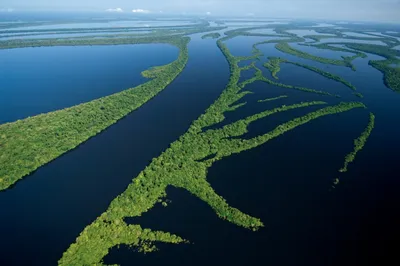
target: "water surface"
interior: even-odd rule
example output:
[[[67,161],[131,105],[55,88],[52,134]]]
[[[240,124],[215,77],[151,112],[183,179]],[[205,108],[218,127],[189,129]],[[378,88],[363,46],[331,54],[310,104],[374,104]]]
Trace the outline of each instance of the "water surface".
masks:
[[[139,74],[145,70],[153,66],[168,64],[176,59],[178,55],[178,48],[167,44],[144,44],[142,45],[91,46],[57,47],[48,47],[0,50],[0,96],[0,123],[9,122],[19,119],[68,107],[137,86],[147,80]]]
[[[260,68],[267,56],[281,56],[290,60],[315,66],[341,76],[354,84],[365,97],[361,99],[353,97],[350,90],[341,84],[299,67],[283,64],[279,78],[282,82],[340,93],[343,97],[337,98],[281,88],[257,81],[244,89],[254,92],[241,99],[247,105],[227,114],[225,124],[271,108],[307,101],[320,100],[332,104],[350,100],[362,101],[369,107],[317,119],[254,149],[223,159],[212,166],[207,177],[217,193],[224,197],[232,206],[261,219],[266,226],[255,233],[219,219],[209,206],[182,189],[168,188],[166,197],[173,201],[165,208],[159,205],[137,219],[127,220],[132,223],[140,223],[143,227],[175,233],[190,240],[192,244],[178,245],[159,244],[160,251],[145,255],[136,253],[125,247],[112,249],[104,262],[108,264],[137,265],[262,265],[305,265],[309,266],[334,265],[380,265],[383,257],[392,259],[397,254],[393,247],[399,236],[398,225],[400,221],[396,212],[400,198],[400,186],[398,157],[400,128],[399,124],[400,96],[384,86],[382,73],[368,65],[368,60],[381,58],[373,55],[354,60],[357,71],[341,66],[326,65],[282,53],[275,49],[273,44],[266,44],[259,47],[265,55],[257,64]],[[215,100],[228,81],[228,65],[212,39],[201,40],[202,34],[196,34],[189,46],[190,57],[187,67],[177,79],[155,98],[104,132],[73,151],[40,169],[11,189],[0,193],[1,249],[5,255],[0,257],[0,265],[53,265],[86,225],[93,221],[147,164],[187,130],[192,120],[196,118]],[[280,113],[254,122],[243,137],[250,138],[267,132],[282,123],[321,108],[314,106]],[[367,125],[369,112],[376,114],[376,126],[364,149],[359,153],[346,174],[338,173],[345,155],[352,151],[354,141]],[[252,43],[264,38],[234,38],[226,44],[238,55],[250,55]],[[284,99],[262,103],[257,101],[286,94]],[[331,186],[335,177],[341,177],[340,185],[332,191]],[[342,53],[327,51],[329,59]],[[251,77],[251,71],[243,74]]]
[[[119,194],[123,192],[134,177],[149,164],[152,158],[159,156],[168,146],[187,130],[192,121],[198,117],[216,98],[227,84],[229,71],[228,64],[216,45],[215,40],[201,40],[202,34],[192,35],[192,40],[189,45],[189,61],[181,75],[156,97],[108,129],[77,148],[43,167],[16,184],[13,188],[0,192],[1,222],[0,233],[2,237],[0,247],[4,255],[0,257],[0,265],[55,265],[62,254],[75,240],[81,231],[106,209],[111,201]],[[204,58],[212,58],[212,68]],[[121,60],[131,60],[125,57]]]

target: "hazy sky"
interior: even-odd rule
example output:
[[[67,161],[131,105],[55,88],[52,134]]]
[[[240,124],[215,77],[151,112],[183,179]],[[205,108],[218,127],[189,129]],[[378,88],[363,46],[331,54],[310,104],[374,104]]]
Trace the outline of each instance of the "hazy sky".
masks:
[[[134,10],[139,13],[147,12],[156,13],[162,12],[167,13],[205,14],[209,11],[213,15],[224,15],[268,17],[311,18],[346,20],[364,20],[395,21],[400,22],[400,0],[142,0],[138,1],[132,0],[69,0],[65,1],[47,0],[0,0],[0,11],[7,12],[22,10],[51,10],[68,11],[73,10],[92,11],[104,11],[109,8],[112,11],[121,11],[120,8],[126,13],[131,12]]]

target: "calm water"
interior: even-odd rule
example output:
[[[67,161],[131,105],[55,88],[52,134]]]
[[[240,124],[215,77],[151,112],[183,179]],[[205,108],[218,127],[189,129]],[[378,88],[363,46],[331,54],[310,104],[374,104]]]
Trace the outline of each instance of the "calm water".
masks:
[[[358,40],[338,38],[326,38],[328,39],[323,39],[319,42],[322,43],[359,43],[363,44],[363,43],[367,44],[371,44],[380,45],[386,46],[387,45],[383,42],[378,40],[372,40],[374,39],[368,40]]]
[[[28,35],[20,36],[4,37],[0,36],[0,41],[6,40],[23,39],[34,39],[53,38],[70,38],[74,37],[93,36],[114,35],[125,35],[130,34],[128,35],[137,34],[147,34],[152,32],[150,31],[116,31],[112,32],[96,31],[97,32],[89,33],[68,33],[58,34],[36,35]],[[14,35],[18,35],[16,34],[11,34]]]
[[[353,56],[354,54],[346,52],[333,52],[329,50],[325,49],[317,49],[313,47],[301,45],[293,43],[291,43],[290,46],[296,49],[304,52],[309,53],[316,56],[334,59],[339,59],[339,60],[343,59],[342,56]]]
[[[13,28],[7,29],[3,29],[4,31],[13,30],[23,31],[24,30],[33,30],[54,29],[63,29],[96,28],[100,28],[107,27],[111,28],[126,27],[149,27],[172,26],[189,25],[194,24],[187,21],[110,21],[108,22],[81,23],[59,24],[50,25],[30,26]]]
[[[105,259],[106,264],[139,265],[380,265],[382,258],[397,254],[389,240],[397,240],[399,235],[397,210],[400,203],[397,154],[400,147],[399,134],[400,96],[384,86],[381,73],[368,65],[368,59],[356,59],[356,73],[347,67],[329,66],[329,71],[351,81],[366,98],[361,99],[354,97],[348,88],[337,82],[325,79],[308,70],[284,64],[278,77],[285,83],[330,91],[342,95],[341,99],[280,88],[259,81],[245,88],[255,92],[242,99],[247,105],[227,115],[226,123],[278,106],[313,100],[322,100],[334,105],[342,100],[362,101],[369,107],[317,119],[259,147],[221,160],[210,169],[208,179],[217,193],[226,198],[232,206],[261,219],[266,225],[258,232],[252,232],[219,219],[208,205],[181,189],[169,188],[167,193],[172,202],[167,208],[157,206],[141,217],[130,222],[140,223],[143,227],[175,233],[190,240],[192,244],[179,246],[160,244],[160,252],[144,255],[123,247],[113,250]],[[39,170],[9,190],[0,193],[2,252],[8,255],[0,257],[0,265],[53,265],[85,226],[96,218],[116,195],[122,192],[134,176],[184,132],[190,124],[220,94],[228,79],[228,66],[215,44],[215,40],[201,40],[201,34],[194,36],[189,48],[190,58],[186,69],[169,87],[141,108],[96,137]],[[376,126],[368,142],[346,174],[339,174],[338,169],[342,166],[344,156],[353,149],[353,141],[367,125],[369,110],[376,114]],[[250,138],[269,131],[281,123],[319,108],[309,107],[281,113],[253,122],[244,138]],[[266,54],[259,66],[266,60],[266,56],[283,56],[291,60],[317,66],[322,64],[282,54],[269,44],[259,47]],[[228,47],[234,47],[240,55],[250,54],[253,41],[237,38],[229,41]],[[285,94],[289,98],[263,103],[256,101]],[[341,184],[331,191],[332,180],[340,175]]]
[[[8,122],[35,115],[68,107],[130,88],[134,87],[146,81],[146,79],[140,75],[141,71],[145,70],[153,66],[166,64],[175,60],[178,55],[178,48],[165,44],[152,44],[148,45],[91,46],[73,47],[52,47],[0,50],[0,123]]]
[[[153,254],[138,254],[124,247],[112,250],[104,262],[128,265],[134,262],[143,265],[163,265],[167,262],[172,265],[330,265],[380,265],[382,257],[391,258],[395,252],[393,243],[400,234],[398,227],[399,220],[396,211],[400,197],[398,191],[400,184],[397,174],[400,169],[396,161],[396,155],[400,145],[398,138],[400,131],[398,114],[400,97],[382,84],[382,74],[368,65],[368,59],[356,59],[357,73],[345,67],[335,67],[334,71],[351,76],[350,81],[366,96],[362,101],[369,107],[315,120],[259,147],[225,159],[215,164],[210,170],[208,177],[216,192],[225,197],[231,205],[262,219],[266,226],[256,234],[218,219],[207,205],[183,190],[171,188],[167,191],[171,204],[166,208],[159,205],[141,217],[129,221],[154,229],[175,233],[192,241],[192,245],[159,245],[160,251]],[[304,84],[310,87],[319,86],[328,90],[334,89],[344,97],[339,99],[284,89],[259,82],[245,88],[255,92],[242,99],[246,106],[227,115],[226,124],[258,112],[281,105],[313,100],[323,100],[333,104],[343,100],[361,100],[345,93],[351,91],[339,83],[329,80],[323,80],[303,69],[284,65],[280,77],[282,81],[292,84]],[[364,150],[358,154],[355,162],[350,165],[348,174],[339,174],[338,169],[342,166],[344,156],[353,149],[353,139],[357,138],[367,124],[369,110],[376,114],[376,126]],[[316,106],[274,115],[253,123],[244,138],[250,138],[271,130],[279,124],[317,109]],[[275,102],[257,103],[257,100],[284,95],[289,97]],[[341,185],[331,191],[332,179],[341,176]]]
[[[314,30],[305,30],[297,29],[295,30],[287,30],[287,32],[295,34],[300,37],[302,37],[308,35],[323,35],[327,36],[332,35],[330,36],[335,36],[334,34],[324,33],[320,33]]]
[[[370,38],[379,38],[379,36],[373,36],[365,34],[353,32],[344,32],[342,33],[351,37],[355,37]]]
[[[210,105],[223,89],[227,83],[229,72],[227,63],[213,40],[201,40],[201,34],[192,36],[193,40],[189,45],[190,58],[184,72],[169,86],[155,98],[102,133],[88,141],[79,147],[40,169],[20,182],[13,188],[0,193],[1,222],[0,233],[2,237],[0,248],[5,256],[0,256],[0,265],[54,265],[68,247],[85,227],[107,208],[112,199],[125,190],[128,184],[153,158],[157,156],[186,131],[190,124]],[[205,57],[213,58],[213,68],[209,67]]]

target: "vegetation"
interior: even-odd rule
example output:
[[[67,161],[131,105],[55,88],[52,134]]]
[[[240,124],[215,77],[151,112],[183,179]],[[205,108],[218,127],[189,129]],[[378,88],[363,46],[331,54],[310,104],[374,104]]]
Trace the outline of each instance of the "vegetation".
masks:
[[[132,36],[149,35],[155,33],[156,31],[151,29],[150,28],[150,33],[146,33],[149,29],[126,30],[118,28],[110,28],[112,29],[104,30],[99,30],[93,31],[92,29],[82,30],[74,30],[62,32],[55,31],[47,32],[37,32],[13,34],[6,35],[6,34],[0,36],[0,40],[3,38],[28,37],[27,38],[34,36],[47,35],[56,35],[63,34],[61,35],[76,34],[96,33],[100,34],[105,33],[122,34],[126,35],[130,34]],[[85,38],[94,36],[96,35],[91,35],[93,36],[84,36],[72,37],[74,38],[85,37]],[[112,34],[108,34],[104,37],[111,36],[112,36]],[[167,29],[163,31],[167,32]]]
[[[356,89],[356,87],[341,77],[328,72],[322,70],[318,68],[303,64],[299,63],[293,62],[288,61],[287,63],[295,65],[309,70],[319,74],[329,79],[331,79],[341,83],[350,88],[350,89],[355,91]]]
[[[267,79],[254,63],[241,68],[237,64],[244,60],[259,60],[263,53],[256,47],[261,44],[275,42],[277,46],[291,54],[320,62],[352,67],[351,61],[362,53],[339,60],[334,60],[318,57],[294,49],[287,44],[305,40],[285,31],[285,27],[279,27],[276,32],[290,38],[285,40],[269,40],[254,44],[250,56],[234,57],[223,42],[229,39],[247,33],[242,29],[231,31],[223,38],[217,41],[218,46],[228,61],[231,75],[228,84],[217,100],[196,120],[192,123],[187,132],[183,135],[133,179],[127,189],[112,201],[106,211],[84,229],[59,260],[59,265],[99,265],[112,247],[123,245],[134,247],[143,252],[153,252],[156,248],[155,243],[160,242],[176,244],[189,242],[181,237],[167,232],[155,231],[127,222],[126,218],[137,217],[148,211],[157,204],[168,205],[164,200],[167,187],[172,186],[186,190],[208,204],[220,218],[247,229],[256,230],[264,226],[261,220],[229,205],[227,201],[215,192],[207,179],[208,170],[216,162],[231,155],[255,148],[296,128],[323,117],[349,111],[356,108],[365,108],[364,104],[357,102],[340,103],[333,106],[328,106],[293,119],[279,125],[269,132],[249,139],[244,138],[251,123],[279,113],[297,109],[326,105],[323,101],[301,102],[264,111],[215,129],[210,127],[224,121],[226,112],[239,109],[248,103],[237,103],[251,91],[246,90],[246,86],[257,80],[280,87],[331,96],[337,96],[327,92],[289,85]],[[0,165],[5,166],[0,169],[0,188],[4,189],[42,165],[52,160],[103,130],[143,104],[163,89],[181,72],[187,61],[188,54],[187,49],[188,38],[182,38],[187,30],[177,31],[171,36],[161,34],[148,36],[141,38],[63,39],[25,40],[0,42],[0,48],[9,48],[66,45],[94,45],[161,42],[176,45],[181,49],[178,59],[170,64],[153,68],[141,74],[151,80],[135,88],[62,110],[29,118],[0,126]],[[366,130],[355,142],[355,151],[346,157],[344,169],[353,161],[357,152],[362,149],[374,125],[374,116],[370,113],[370,122]],[[330,73],[301,64],[301,66],[338,81],[350,87],[350,83]],[[271,58],[268,67],[275,78],[284,59]],[[254,77],[239,83],[241,72],[252,68],[256,69]],[[276,97],[258,101],[265,102],[287,98],[286,94]],[[211,30],[211,28],[190,29],[192,33]],[[339,178],[334,183],[339,184]]]
[[[265,67],[269,69],[272,75],[276,80],[277,78],[276,74],[280,71],[280,64],[282,63],[286,63],[295,65],[309,70],[319,74],[329,79],[331,79],[339,82],[343,84],[353,90],[356,90],[356,87],[349,82],[345,80],[339,76],[333,74],[322,70],[318,68],[303,64],[295,62],[290,61],[283,58],[277,57],[268,57],[269,61],[264,64]]]
[[[309,46],[314,47],[320,49],[324,49],[333,51],[338,52],[343,52],[352,53],[356,55],[361,58],[366,58],[367,56],[366,54],[361,52],[349,49],[338,47],[332,46],[328,44],[324,43],[322,44],[299,44],[305,46]]]
[[[13,34],[26,33],[24,34],[39,33],[46,34],[55,32],[64,34],[66,32],[72,32],[70,31],[79,32],[86,32],[109,31],[127,31],[159,29],[170,29],[172,26],[156,26],[148,27],[144,26],[142,27],[124,27],[112,28],[108,27],[76,28],[68,28],[48,29],[50,28],[44,29],[29,29],[21,30],[23,29],[10,30],[6,30],[0,31],[0,34]],[[210,24],[206,21],[190,25],[176,25],[172,27],[175,29],[181,28],[185,29],[189,27],[190,28],[207,28]],[[92,21],[88,21],[85,23],[94,22]],[[39,26],[37,25],[27,25],[30,26]],[[55,26],[55,23],[50,24]],[[107,22],[106,20],[102,22]],[[23,26],[25,25],[17,24]]]
[[[162,232],[153,232],[148,229],[143,229],[138,225],[128,225],[123,219],[127,217],[136,217],[149,210],[162,198],[166,196],[166,188],[170,186],[185,189],[208,204],[220,218],[249,229],[256,230],[264,225],[261,221],[231,206],[220,196],[213,189],[207,181],[207,173],[212,164],[228,156],[254,148],[295,128],[321,117],[348,111],[357,108],[364,108],[364,104],[355,102],[347,103],[341,103],[335,106],[329,106],[296,118],[280,125],[271,131],[259,136],[249,139],[240,138],[248,131],[248,126],[253,122],[280,112],[311,106],[327,104],[325,102],[315,101],[282,106],[274,109],[261,112],[216,129],[206,129],[211,126],[221,122],[225,119],[225,113],[239,108],[245,104],[234,104],[250,92],[243,89],[245,85],[238,85],[241,70],[238,65],[240,59],[232,55],[222,41],[227,39],[222,38],[216,42],[229,62],[231,74],[228,85],[217,100],[196,120],[192,124],[186,133],[182,136],[157,158],[153,159],[151,163],[136,177],[124,192],[112,201],[108,209],[91,224],[87,226],[76,240],[63,255],[59,261],[59,265],[95,265],[101,263],[103,257],[108,253],[109,249],[120,244],[141,247],[141,240],[152,242],[183,243],[183,239],[177,236]]]
[[[398,50],[392,49],[386,46],[380,45],[369,44],[349,43],[344,43],[342,44],[346,46],[349,48],[361,51],[366,53],[370,53],[374,54],[379,55],[388,59],[393,58],[397,56],[400,56],[400,50]]]
[[[397,57],[400,56],[400,51],[398,50],[392,49],[388,47],[380,45],[362,44],[356,44],[350,43],[352,44],[345,44],[347,47],[369,53],[372,53],[386,58],[386,60],[370,60],[369,64],[380,71],[384,74],[384,79],[385,85],[395,91],[400,91],[400,67],[394,67],[390,65],[399,65],[400,61]]]
[[[287,60],[279,57],[268,57],[269,61],[264,64],[264,68],[265,67],[270,71],[273,78],[278,79],[277,74],[280,70],[280,64],[284,62],[287,62]]]
[[[369,64],[380,71],[384,74],[384,81],[385,85],[395,91],[400,92],[400,67],[393,67],[389,65],[394,64],[398,65],[400,62],[400,60],[396,59],[388,59],[390,60],[385,60],[377,61],[373,60],[369,61]]]
[[[353,93],[354,95],[360,98],[361,98],[365,97],[361,94],[362,93],[357,92]]]
[[[370,113],[370,117],[369,122],[367,126],[360,136],[356,139],[354,141],[354,151],[346,155],[344,165],[339,171],[340,172],[347,172],[349,164],[354,161],[357,153],[362,150],[370,135],[374,127],[375,121],[375,117],[373,113]]]
[[[218,39],[221,35],[220,33],[216,32],[214,33],[209,33],[202,36],[202,39],[210,38],[214,39]]]
[[[277,82],[271,80],[264,77],[261,70],[255,66],[254,67],[255,71],[256,69],[255,77],[254,77],[239,84],[240,87],[243,87],[251,83],[256,81],[260,81],[276,86],[289,89],[293,89],[301,91],[310,93],[314,93],[323,95],[332,96],[339,98],[341,97],[339,95],[335,95],[328,92],[316,90],[308,88],[290,85]]]
[[[304,38],[311,39],[315,42],[319,42],[324,39],[334,38],[336,36],[326,35],[305,35]]]
[[[143,76],[152,80],[130,89],[69,108],[28,118],[11,123],[0,125],[0,173],[0,190],[5,189],[43,165],[51,161],[102,131],[142,105],[155,96],[174,80],[183,69],[188,59],[187,45],[190,39],[186,37],[182,38],[177,37],[173,38],[162,39],[158,41],[169,43],[178,47],[180,52],[177,60],[169,64],[152,68],[143,72]]]
[[[113,35],[105,35],[91,36],[59,38],[31,39],[15,39],[0,41],[0,49],[7,49],[31,47],[56,46],[74,46],[97,45],[115,45],[130,44],[153,43],[171,43],[179,37],[184,37],[185,35],[217,30],[224,29],[221,27],[194,27],[196,28],[181,29],[170,31],[171,30],[158,31],[153,34],[139,35],[141,36],[121,34]]]
[[[370,60],[369,64],[380,71],[384,74],[384,81],[385,85],[395,91],[400,91],[400,67],[398,67],[400,60],[396,57],[400,56],[400,51],[391,48],[387,46],[368,44],[346,43],[341,43],[347,47],[355,50],[364,52],[364,53],[358,52],[355,56],[350,58],[361,57],[366,58],[365,52],[366,53],[370,53],[381,56],[386,58],[386,60]],[[327,44],[314,45],[314,46],[321,49],[328,49],[338,51],[349,51],[348,49],[334,47]]]
[[[277,97],[272,98],[268,98],[263,100],[258,100],[259,103],[272,101],[281,99],[289,97],[286,95],[282,95]]]
[[[322,63],[349,67],[353,69],[355,69],[354,68],[351,62],[357,56],[353,57],[345,57],[344,60],[331,59],[315,56],[310,54],[293,48],[288,45],[290,44],[283,42],[276,44],[275,48],[282,52],[299,57],[315,61]]]

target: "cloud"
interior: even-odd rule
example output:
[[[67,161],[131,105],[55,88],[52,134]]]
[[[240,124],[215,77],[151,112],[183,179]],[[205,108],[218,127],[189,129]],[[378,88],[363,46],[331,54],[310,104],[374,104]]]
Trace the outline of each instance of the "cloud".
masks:
[[[211,15],[211,12],[206,12],[206,15]]]
[[[10,8],[2,8],[1,7],[0,12],[6,12],[10,13],[14,11],[14,9]]]
[[[133,9],[132,12],[135,13],[150,13],[150,11],[149,10],[139,9]]]
[[[123,12],[123,9],[118,7],[119,8],[110,8],[105,11],[107,12]]]

